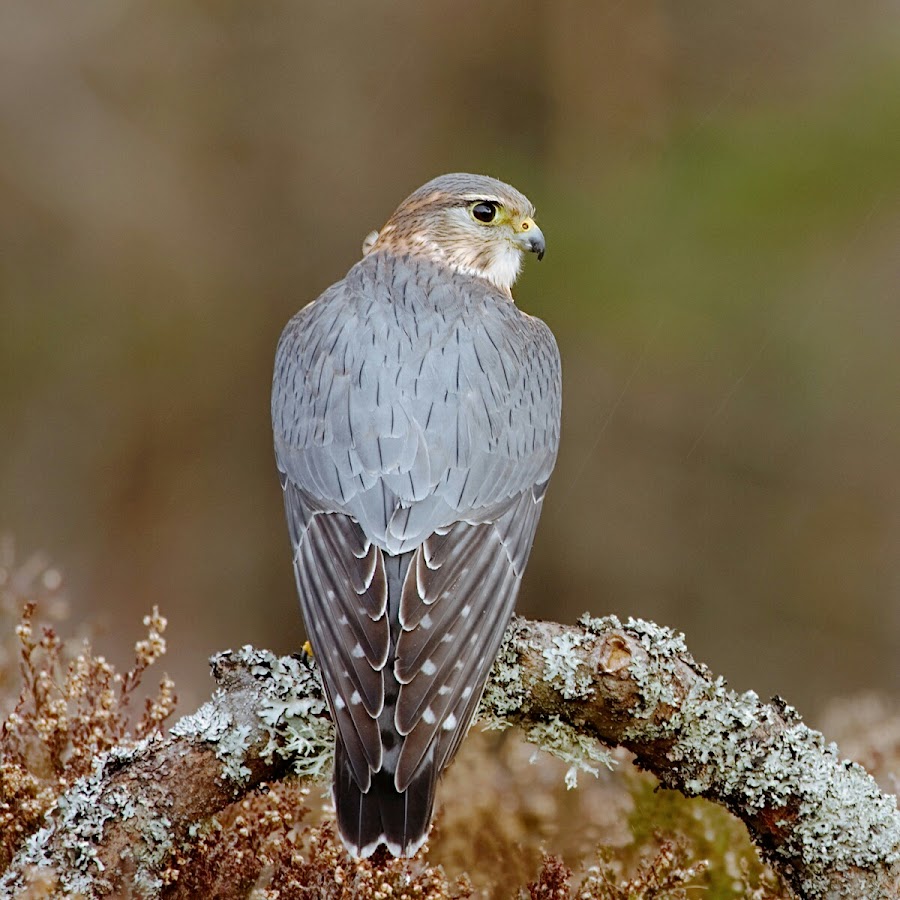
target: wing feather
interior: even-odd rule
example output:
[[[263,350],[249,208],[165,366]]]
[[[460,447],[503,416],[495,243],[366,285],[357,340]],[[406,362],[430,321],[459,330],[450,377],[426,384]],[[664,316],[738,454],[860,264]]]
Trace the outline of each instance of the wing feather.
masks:
[[[396,715],[397,729],[406,735],[422,718],[424,709],[437,700],[439,688],[443,685],[452,686],[454,665],[458,661],[462,662],[466,677],[470,677],[483,653],[482,643],[485,635],[491,629],[510,566],[501,549],[486,541],[484,558],[476,568],[478,586],[473,593],[469,582],[459,592],[460,600],[456,603],[448,602],[444,605],[454,607],[452,612],[448,611],[435,626],[427,631],[420,626],[411,632],[403,632],[398,641],[395,674],[401,686]],[[432,709],[439,719],[452,698],[448,698]]]
[[[522,495],[495,524],[459,524],[426,540],[417,553],[404,585],[403,600],[407,608],[407,619],[396,645],[395,675],[401,683],[394,717],[398,731],[405,736],[394,780],[399,791],[412,781],[432,749],[439,768],[449,762],[467,730],[512,613],[521,580],[523,560],[511,551],[517,546],[530,548],[540,508],[529,491]],[[451,573],[463,571],[457,580]]]
[[[299,549],[298,565],[315,576],[310,586],[314,589],[301,599],[306,624],[321,640],[311,640],[315,654],[322,654],[327,647],[327,655],[335,663],[334,667],[352,690],[346,691],[344,699],[353,707],[360,702],[370,716],[377,717],[383,706],[384,698],[383,681],[380,671],[374,668],[367,658],[367,653],[378,659],[379,651],[377,644],[388,639],[388,627],[386,622],[373,622],[352,603],[347,603],[341,593],[338,578],[321,555],[321,543],[316,532],[317,516]],[[355,696],[361,698],[354,703],[350,699]]]
[[[333,646],[330,640],[330,632],[317,622],[306,619],[307,611],[303,598],[312,595],[318,589],[313,579],[314,569],[295,565],[298,589],[301,599],[301,606],[311,641],[320,648],[317,659],[324,673],[329,673],[323,678],[333,718],[347,750],[347,755],[357,781],[363,790],[368,789],[371,772],[381,761],[381,745],[376,720],[367,715],[359,715],[359,708],[348,706],[342,695],[351,696],[348,692],[353,689],[348,670],[344,669],[339,646]]]
[[[382,749],[377,718],[384,706],[384,677],[382,672],[390,648],[390,632],[387,614],[387,590],[382,551],[367,539],[357,524],[347,516],[313,510],[302,491],[287,481],[285,495],[289,521],[301,526],[295,540],[295,571],[304,619],[315,654],[323,673],[335,722],[347,747],[348,758],[361,787],[367,784],[371,772],[381,769]]]
[[[479,626],[485,612],[490,610],[497,580],[509,565],[502,548],[488,526],[481,526],[480,540],[468,566],[464,566],[453,580],[448,590],[435,596],[428,613],[431,621],[424,626],[421,618],[415,627],[403,630],[398,638],[394,671],[401,684],[411,684],[424,666],[434,676],[434,669],[441,670],[446,656],[464,653],[464,644]],[[416,714],[416,707],[408,707],[403,729],[408,730]],[[412,687],[405,694],[411,698],[418,692]],[[398,708],[398,726],[401,721]]]

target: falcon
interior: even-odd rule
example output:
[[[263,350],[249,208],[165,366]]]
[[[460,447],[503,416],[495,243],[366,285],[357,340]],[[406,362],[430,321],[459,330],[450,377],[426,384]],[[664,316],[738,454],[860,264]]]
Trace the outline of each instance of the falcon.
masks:
[[[333,793],[340,836],[353,857],[368,857],[382,844],[394,856],[414,856],[428,836],[438,777],[454,757],[470,725],[512,613],[557,453],[561,402],[561,370],[556,342],[545,323],[518,310],[510,294],[526,252],[544,256],[545,242],[528,198],[504,182],[473,174],[447,174],[429,182],[405,199],[382,228],[366,237],[362,257],[343,278],[289,320],[277,347],[272,398],[274,438],[302,613],[336,728]]]

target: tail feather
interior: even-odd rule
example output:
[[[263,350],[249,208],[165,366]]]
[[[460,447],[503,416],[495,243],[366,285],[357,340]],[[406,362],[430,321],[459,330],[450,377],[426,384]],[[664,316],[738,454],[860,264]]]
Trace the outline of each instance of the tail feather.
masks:
[[[437,773],[431,758],[424,764],[406,790],[401,792],[396,790],[393,772],[385,768],[371,776],[371,787],[365,792],[360,790],[339,738],[335,758],[334,798],[340,836],[352,855],[363,858],[371,856],[380,844],[384,844],[392,855],[400,857],[411,857],[418,851],[428,836],[432,814]]]

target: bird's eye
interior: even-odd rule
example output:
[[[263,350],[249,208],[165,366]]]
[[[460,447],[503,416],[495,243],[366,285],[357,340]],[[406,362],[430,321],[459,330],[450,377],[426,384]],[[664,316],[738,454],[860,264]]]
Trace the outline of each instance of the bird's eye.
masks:
[[[483,223],[490,223],[495,218],[497,211],[497,204],[491,201],[480,201],[472,207],[471,212],[475,219]]]

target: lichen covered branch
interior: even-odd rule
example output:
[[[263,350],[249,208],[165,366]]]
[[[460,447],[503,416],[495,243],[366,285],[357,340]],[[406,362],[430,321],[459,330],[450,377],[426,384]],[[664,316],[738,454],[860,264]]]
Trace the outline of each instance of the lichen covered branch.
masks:
[[[583,618],[577,627],[517,619],[511,627],[481,704],[481,721],[490,728],[521,727],[528,739],[569,762],[572,781],[578,768],[592,770],[605,760],[603,744],[624,746],[635,754],[637,764],[655,774],[663,785],[722,804],[744,821],[759,849],[801,898],[891,898],[900,890],[900,819],[894,798],[882,794],[864,769],[844,761],[781,700],[764,705],[753,693],[737,695],[690,657],[680,636],[649,622]],[[97,897],[123,892],[148,899],[161,895],[172,858],[218,811],[261,783],[294,774],[317,778],[329,769],[332,731],[315,667],[308,662],[248,649],[217,655],[212,664],[220,689],[196,714],[180,720],[166,739],[149,740],[128,751],[115,750],[97,760],[93,772],[64,796],[0,881],[0,896],[15,896],[37,876],[70,894]]]
[[[519,619],[512,626],[482,706],[482,717],[496,725],[518,725],[527,735],[542,731],[547,720],[555,717],[565,729],[559,738],[591,736],[607,744],[624,746],[635,754],[637,764],[657,776],[665,787],[722,804],[743,821],[764,856],[802,898],[878,899],[900,897],[900,820],[894,796],[885,795],[861,766],[840,759],[836,746],[803,724],[795,710],[777,698],[766,705],[752,692],[736,695],[690,656],[681,636],[647,621],[583,618],[577,628]]]
[[[0,881],[0,898],[18,897],[37,880],[56,896],[106,897],[111,896],[158,897],[172,874],[170,864],[176,852],[195,838],[209,818],[263,782],[282,778],[292,771],[305,776],[319,776],[330,760],[333,732],[317,673],[310,664],[247,647],[215,656],[211,666],[219,686],[212,699],[192,715],[178,721],[167,738],[147,739],[128,749],[116,749],[97,758],[90,776],[78,780],[48,815],[45,827],[30,837]]]

